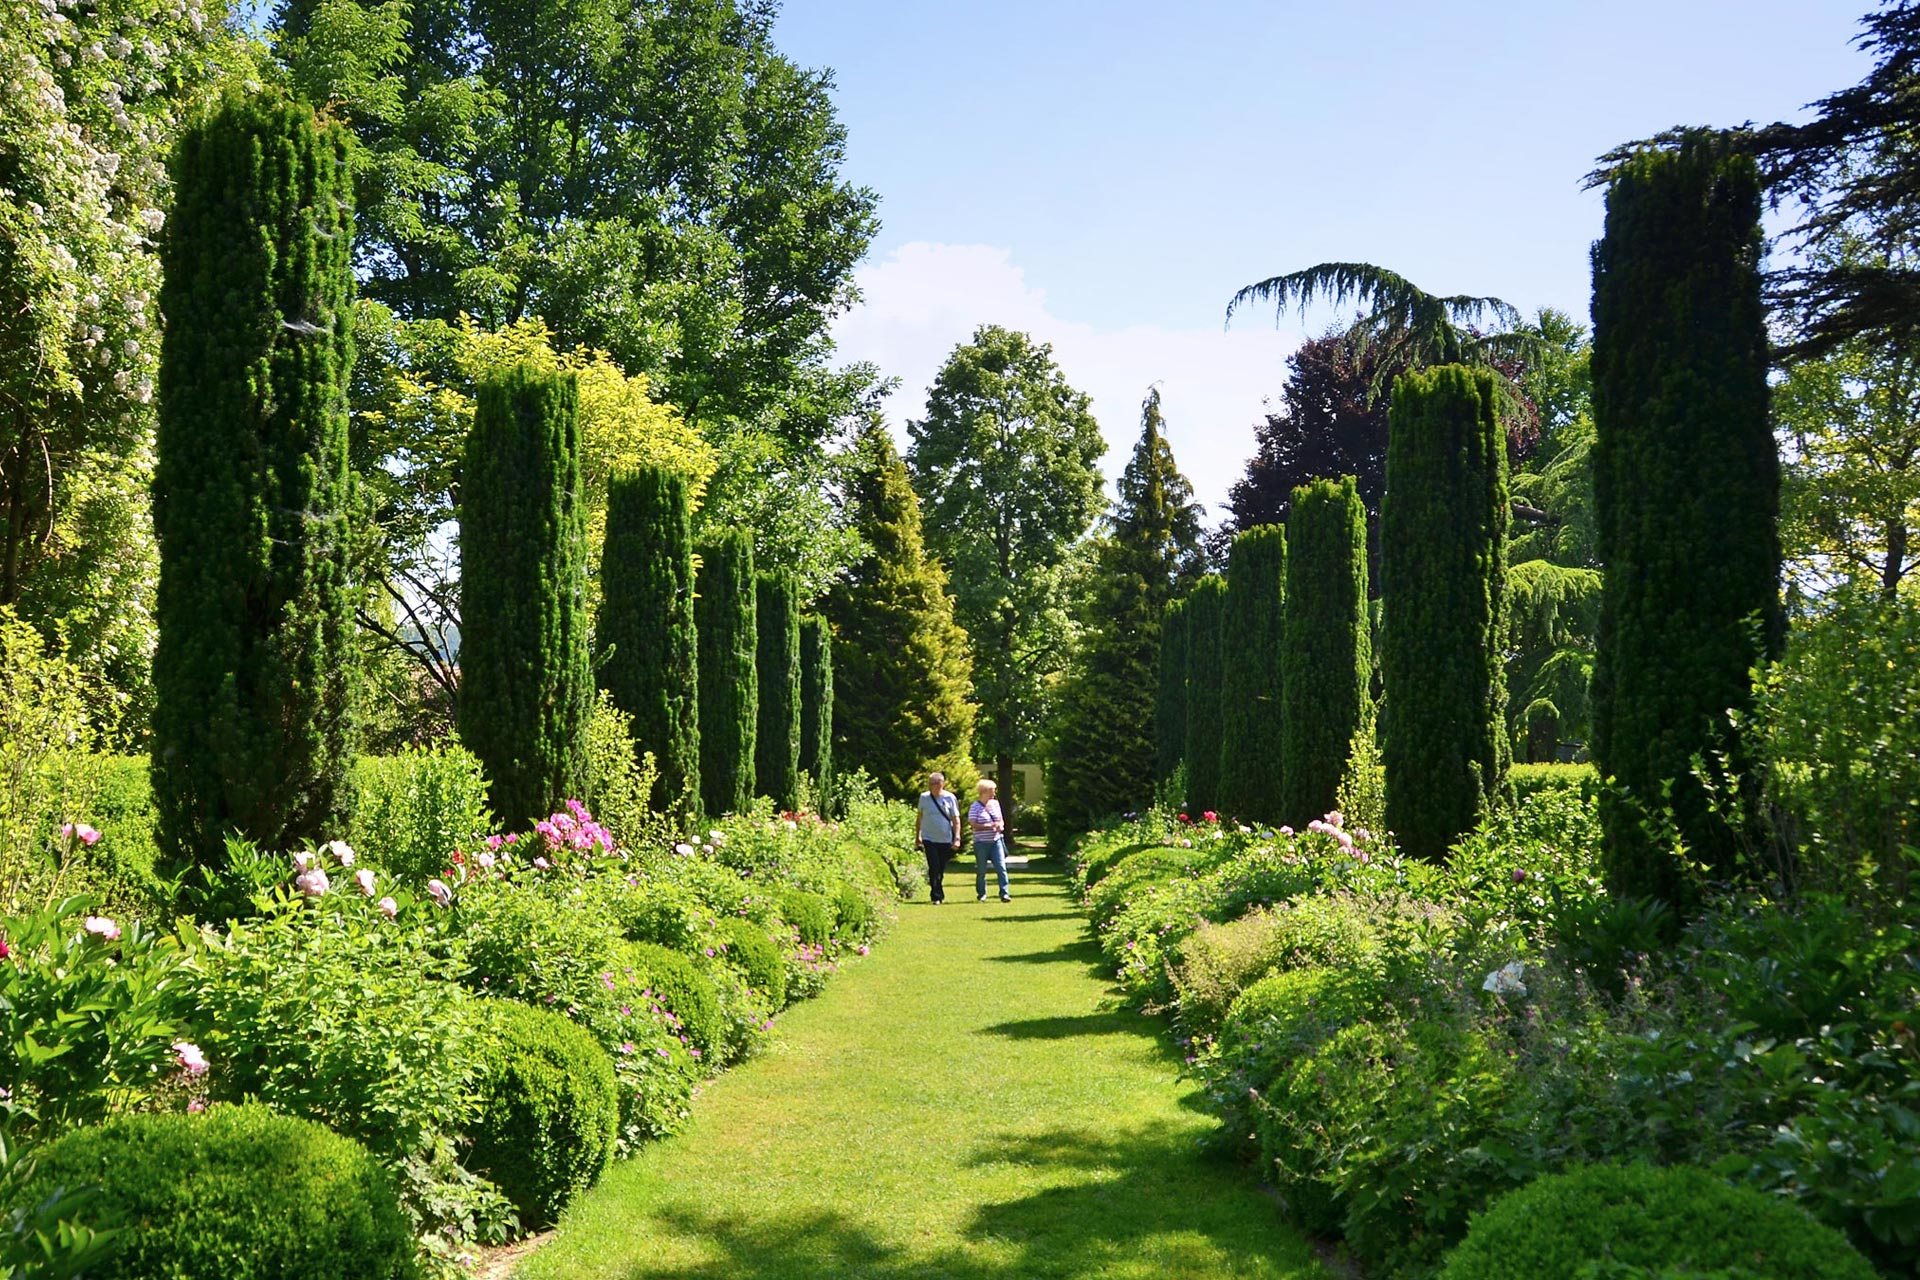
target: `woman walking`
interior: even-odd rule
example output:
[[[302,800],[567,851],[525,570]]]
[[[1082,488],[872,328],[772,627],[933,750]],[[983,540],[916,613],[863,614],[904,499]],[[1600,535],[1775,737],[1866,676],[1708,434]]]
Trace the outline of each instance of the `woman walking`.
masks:
[[[969,822],[973,832],[976,867],[976,888],[979,902],[985,902],[987,894],[986,872],[990,866],[996,872],[1000,901],[1011,902],[1009,881],[1006,864],[1005,823],[1000,804],[996,798],[997,786],[993,779],[981,778],[977,785],[977,797],[969,809]]]

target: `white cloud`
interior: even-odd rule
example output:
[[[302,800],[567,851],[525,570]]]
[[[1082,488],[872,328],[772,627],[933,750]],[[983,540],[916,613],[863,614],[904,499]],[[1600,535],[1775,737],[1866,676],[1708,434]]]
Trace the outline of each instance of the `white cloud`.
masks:
[[[1109,477],[1119,474],[1137,437],[1139,405],[1150,384],[1160,383],[1169,439],[1178,462],[1215,519],[1223,509],[1227,487],[1241,474],[1253,447],[1253,431],[1267,397],[1277,396],[1284,379],[1284,358],[1301,337],[1254,320],[1234,328],[1170,329],[1144,324],[1108,330],[1054,316],[1044,290],[1028,283],[1008,248],[915,242],[855,272],[865,301],[835,324],[834,335],[843,359],[871,361],[901,384],[889,407],[889,418],[904,442],[904,422],[923,413],[926,391],[946,357],[981,324],[993,323],[1025,331],[1050,344],[1068,382],[1088,394],[1110,450],[1104,462]]]

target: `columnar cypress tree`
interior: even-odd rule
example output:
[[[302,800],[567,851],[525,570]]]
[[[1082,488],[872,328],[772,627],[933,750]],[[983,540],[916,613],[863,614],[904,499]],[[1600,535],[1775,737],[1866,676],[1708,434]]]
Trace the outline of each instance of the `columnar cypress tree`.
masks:
[[[1602,800],[1607,880],[1615,893],[1657,896],[1684,908],[1694,892],[1670,842],[1651,838],[1644,824],[1668,805],[1688,855],[1718,874],[1731,871],[1742,833],[1710,811],[1708,794],[1693,774],[1696,757],[1718,775],[1722,752],[1735,777],[1751,768],[1728,715],[1749,704],[1751,666],[1776,651],[1783,632],[1778,531],[1779,460],[1768,420],[1768,346],[1760,284],[1760,189],[1753,162],[1702,136],[1671,152],[1642,154],[1621,165],[1608,192],[1604,238],[1594,248],[1594,464],[1600,559],[1606,564],[1593,694],[1595,758],[1618,787]]]
[[[943,570],[925,553],[918,502],[905,466],[883,426],[865,428],[855,442],[847,497],[856,530],[871,551],[834,586],[826,603],[834,634],[834,753],[839,770],[865,769],[890,798],[910,798],[930,767],[957,773],[970,769],[972,736],[971,665],[965,633],[956,624]]]
[[[460,511],[462,646],[458,727],[461,740],[485,764],[493,810],[509,828],[534,820],[579,791],[583,778],[583,742],[594,696],[585,610],[585,525],[582,505],[575,377],[522,364],[489,377],[480,384],[464,459]]]
[[[684,474],[650,465],[610,479],[600,578],[602,597],[596,638],[600,684],[631,719],[636,748],[653,753],[660,772],[652,804],[686,814],[699,803],[698,657],[694,617],[694,561],[690,519],[690,485]]]
[[[706,812],[711,818],[749,810],[756,796],[756,751],[758,712],[756,593],[752,540],[746,532],[736,528],[702,545],[697,580],[696,621],[699,646],[699,698],[702,796]]]
[[[1492,373],[1450,365],[1400,376],[1392,397],[1382,531],[1384,621],[1380,658],[1385,691],[1380,723],[1388,824],[1401,848],[1418,857],[1437,860],[1471,826],[1504,777],[1510,754],[1505,724],[1506,534],[1510,511],[1505,437],[1496,418]]]
[[[802,727],[801,623],[798,580],[790,574],[760,574],[756,584],[758,723],[756,735],[756,787],[758,794],[771,797],[782,810],[797,807]]]
[[[1282,808],[1285,821],[1301,824],[1333,809],[1354,733],[1371,723],[1371,644],[1367,603],[1366,514],[1353,477],[1317,481],[1294,490],[1288,523],[1287,606],[1283,627]]]
[[[325,835],[337,813],[351,747],[348,411],[352,214],[346,131],[290,100],[232,97],[183,132],[171,162],[175,202],[164,243],[160,306],[168,319],[161,354],[153,516],[160,552],[152,769],[162,849],[175,862],[217,858],[230,831],[275,851]]]
[[[800,640],[801,680],[800,771],[812,780],[816,801],[823,810],[833,810],[832,795],[834,782],[832,732],[834,704],[834,677],[831,628],[826,619],[817,615],[802,618]]]
[[[1156,781],[1164,782],[1172,778],[1184,757],[1187,716],[1187,695],[1188,631],[1185,600],[1175,600],[1167,606],[1162,621],[1156,705]]]
[[[1187,717],[1184,754],[1187,770],[1187,806],[1194,812],[1215,809],[1220,802],[1219,786],[1222,737],[1224,627],[1228,586],[1223,578],[1211,574],[1196,585],[1186,602],[1188,654],[1187,679]]]
[[[1287,543],[1283,527],[1271,525],[1251,528],[1236,537],[1230,552],[1224,631],[1222,734],[1219,808],[1243,820],[1277,824],[1283,821],[1281,802],[1282,699],[1283,695],[1282,641]]]

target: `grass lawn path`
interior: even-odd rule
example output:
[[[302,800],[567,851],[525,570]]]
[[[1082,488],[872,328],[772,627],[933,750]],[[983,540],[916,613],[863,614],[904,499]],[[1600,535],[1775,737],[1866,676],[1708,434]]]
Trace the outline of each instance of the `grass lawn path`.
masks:
[[[1092,1277],[1191,1280],[1224,1277],[1325,1279],[1309,1250],[1243,1168],[1200,1154],[1195,1143],[1212,1122],[1195,1110],[1155,1020],[1116,1009],[1068,886],[1036,857],[1034,875],[1016,875],[1014,903],[975,904],[970,862],[948,878],[948,904],[902,904],[899,923],[868,958],[851,960],[820,998],[784,1013],[771,1050],[705,1087],[688,1130],[621,1164],[567,1215],[554,1239],[515,1273],[524,1280],[681,1277],[739,1280]]]

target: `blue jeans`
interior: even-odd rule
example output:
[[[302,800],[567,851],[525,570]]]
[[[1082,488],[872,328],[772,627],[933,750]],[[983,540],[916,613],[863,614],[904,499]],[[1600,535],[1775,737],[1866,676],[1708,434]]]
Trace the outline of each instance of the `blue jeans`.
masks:
[[[996,838],[992,843],[975,842],[974,849],[976,868],[976,892],[979,897],[984,898],[987,891],[987,871],[990,865],[997,875],[999,893],[1002,898],[1009,897],[1009,881],[1006,866],[1006,854],[1004,840]]]

